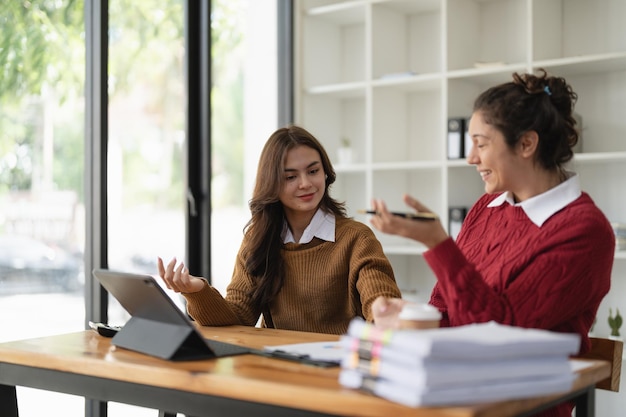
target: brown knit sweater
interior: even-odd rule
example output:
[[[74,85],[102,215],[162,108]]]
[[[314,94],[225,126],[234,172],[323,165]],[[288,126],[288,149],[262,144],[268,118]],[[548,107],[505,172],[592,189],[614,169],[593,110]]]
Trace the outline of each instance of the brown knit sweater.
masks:
[[[349,322],[356,316],[372,321],[371,305],[378,296],[401,297],[400,291],[396,284],[392,268],[372,230],[364,224],[352,219],[337,218],[335,242],[328,242],[315,238],[308,244],[285,243],[281,253],[284,258],[286,270],[285,284],[270,308],[273,323],[276,328],[332,334],[346,333]],[[184,294],[188,304],[188,312],[199,324],[213,326],[239,324],[255,326],[262,312],[252,307],[251,296],[255,283],[246,271],[242,251],[246,244],[245,236],[236,261],[232,279],[227,289],[227,294],[224,299],[217,290],[208,285],[198,293]]]

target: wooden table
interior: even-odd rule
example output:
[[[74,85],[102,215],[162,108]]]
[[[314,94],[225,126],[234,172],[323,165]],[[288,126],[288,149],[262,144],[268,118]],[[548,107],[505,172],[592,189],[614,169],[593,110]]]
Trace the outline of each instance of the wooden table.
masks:
[[[194,416],[230,416],[237,415],[306,417],[328,415],[362,417],[493,417],[526,416],[561,401],[578,397],[577,416],[593,416],[595,383],[609,376],[609,364],[603,361],[590,361],[590,366],[581,371],[571,391],[567,394],[467,406],[410,408],[372,395],[342,387],[338,382],[338,368],[325,369],[282,360],[252,355],[184,362],[167,361],[112,346],[109,340],[90,330],[81,332],[4,343],[0,344],[0,417],[18,417],[16,385],[77,395],[100,401],[112,401]],[[223,327],[205,327],[201,329],[204,337],[257,348],[267,345],[332,340],[337,337],[311,333],[237,326]]]

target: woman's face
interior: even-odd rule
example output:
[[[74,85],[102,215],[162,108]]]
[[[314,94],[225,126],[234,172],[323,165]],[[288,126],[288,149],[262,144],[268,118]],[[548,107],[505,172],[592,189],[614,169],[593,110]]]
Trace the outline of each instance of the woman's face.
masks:
[[[306,213],[313,215],[317,209],[325,193],[325,173],[322,164],[320,155],[318,151],[307,146],[298,146],[288,151],[284,163],[284,182],[279,197],[287,216],[296,214],[300,215]]]
[[[491,125],[486,124],[479,110],[473,114],[470,122],[469,131],[473,145],[467,159],[469,164],[475,165],[485,185],[485,192],[490,193],[509,191],[515,193],[516,187],[516,182],[523,178],[522,160],[507,145],[503,134]]]

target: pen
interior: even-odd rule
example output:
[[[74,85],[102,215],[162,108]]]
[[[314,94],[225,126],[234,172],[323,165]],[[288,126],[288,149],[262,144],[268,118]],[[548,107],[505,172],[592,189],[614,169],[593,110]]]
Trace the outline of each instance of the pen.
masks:
[[[339,366],[339,361],[319,359],[313,359],[310,355],[306,354],[302,354],[287,352],[283,350],[263,351],[258,350],[256,351],[253,350],[252,353],[267,357],[286,360],[298,362],[303,364],[312,365],[320,367],[327,368]]]
[[[418,220],[435,220],[439,218],[436,214],[428,212],[407,213],[397,212],[391,212],[391,214],[397,216],[409,219]],[[358,210],[359,213],[376,215],[378,212],[371,210]]]
[[[306,354],[302,354],[287,352],[283,350],[275,350],[271,352],[271,356],[285,359],[300,360],[298,359],[303,360],[310,359],[310,355]]]

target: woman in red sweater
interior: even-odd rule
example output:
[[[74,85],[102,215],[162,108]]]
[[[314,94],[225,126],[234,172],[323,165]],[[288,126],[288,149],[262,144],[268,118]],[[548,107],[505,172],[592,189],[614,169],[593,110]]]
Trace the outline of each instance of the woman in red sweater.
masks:
[[[470,210],[455,241],[447,235],[440,222],[408,220],[391,214],[383,201],[373,200],[373,208],[378,214],[370,219],[373,226],[382,231],[419,241],[427,247],[424,257],[438,279],[429,302],[442,312],[441,326],[455,326],[491,321],[509,325],[581,334],[581,354],[589,349],[588,333],[594,321],[600,303],[609,290],[614,254],[615,238],[609,222],[587,193],[581,191],[578,175],[565,169],[564,164],[571,160],[578,136],[572,112],[577,96],[563,78],[548,76],[544,71],[541,76],[513,74],[513,81],[489,88],[476,99],[469,128],[473,146],[467,162],[475,166],[485,185],[485,193]],[[403,303],[401,299],[380,297],[372,304],[377,324],[394,328]],[[572,404],[564,404],[544,412],[543,416],[571,416]],[[404,195],[405,203],[417,212],[429,210],[414,198]]]
[[[475,166],[485,185],[485,194],[471,207],[456,241],[449,237],[439,221],[431,222],[409,220],[390,214],[384,202],[375,199],[373,207],[378,214],[370,222],[379,230],[417,240],[429,248],[423,255],[438,279],[429,301],[443,313],[442,326],[456,326],[493,320],[502,324],[581,334],[581,353],[589,349],[588,334],[600,303],[609,290],[614,253],[615,238],[609,222],[587,193],[581,191],[578,175],[565,169],[564,164],[571,160],[578,135],[572,112],[577,96],[563,78],[548,76],[544,71],[541,76],[513,74],[513,81],[487,89],[476,99],[469,128],[473,144],[467,163]],[[403,301],[381,297],[374,304],[381,325],[394,326]],[[429,210],[413,198],[405,195],[405,203],[418,212]]]

